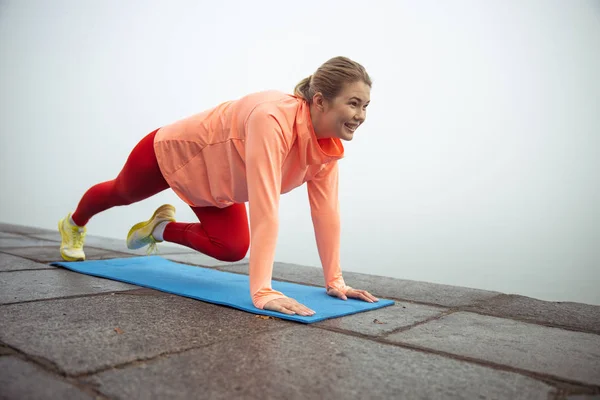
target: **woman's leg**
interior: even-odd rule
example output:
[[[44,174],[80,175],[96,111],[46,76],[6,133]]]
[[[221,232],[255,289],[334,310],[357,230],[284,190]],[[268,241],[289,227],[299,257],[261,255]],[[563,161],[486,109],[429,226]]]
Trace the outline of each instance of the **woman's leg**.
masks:
[[[142,139],[131,152],[123,168],[116,179],[100,183],[92,187],[84,194],[79,203],[76,210],[71,217],[77,226],[85,226],[93,216],[112,207],[126,205],[143,200],[169,188],[159,168],[153,145],[157,129]]]
[[[243,259],[247,253],[250,240],[248,222],[245,204],[234,204],[226,208],[208,207],[191,207],[200,221],[199,223],[187,223],[171,222],[167,224],[162,238],[166,241],[180,244],[194,249],[204,254],[222,261],[234,262]]]

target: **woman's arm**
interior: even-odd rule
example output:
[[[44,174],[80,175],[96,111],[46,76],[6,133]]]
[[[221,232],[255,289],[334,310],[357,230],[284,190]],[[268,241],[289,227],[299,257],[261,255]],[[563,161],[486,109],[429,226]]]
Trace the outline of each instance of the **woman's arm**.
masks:
[[[249,276],[252,301],[257,308],[263,309],[265,304],[272,300],[286,297],[283,293],[273,290],[271,284],[273,265],[279,226],[278,212],[281,189],[281,171],[284,158],[289,150],[280,126],[275,117],[263,112],[255,111],[248,119],[246,123],[246,172],[249,201],[249,213],[251,237]]]
[[[337,161],[330,163],[312,180],[307,183],[313,223],[319,252],[323,268],[327,294],[345,300],[349,297],[369,302],[378,302],[377,298],[365,290],[354,289],[346,285],[342,275],[340,260],[340,236],[341,236],[338,194],[339,180],[339,175]]]
[[[338,190],[339,182],[338,165],[337,161],[331,161],[313,179],[307,182],[307,186],[312,218],[317,245],[323,269],[326,288],[334,288],[344,294],[351,288],[346,285],[342,276],[340,261],[340,238],[341,234],[339,208]]]

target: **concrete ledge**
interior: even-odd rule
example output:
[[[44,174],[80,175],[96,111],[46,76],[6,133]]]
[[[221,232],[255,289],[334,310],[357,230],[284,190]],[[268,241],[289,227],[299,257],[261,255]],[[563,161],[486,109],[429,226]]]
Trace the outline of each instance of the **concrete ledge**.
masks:
[[[497,316],[506,317],[559,326],[591,332],[600,333],[600,307],[592,305],[570,302],[551,302],[539,300],[524,296],[512,295],[502,295],[483,302],[466,307],[465,309],[477,312],[481,312]]]
[[[40,263],[19,257],[4,253],[0,253],[0,272],[15,271],[21,270],[44,269],[48,269],[55,268],[44,263]]]
[[[47,264],[61,259],[57,232],[0,223],[0,397],[20,398],[228,398],[260,399],[270,398],[419,399],[592,399],[600,396],[600,306],[539,300],[483,290],[346,272],[344,276],[349,285],[366,289],[380,297],[397,299],[394,306],[308,325],[270,318],[264,319],[250,313],[52,267]],[[169,249],[161,244],[161,255],[171,260],[247,275],[248,264],[223,263],[187,249]],[[122,258],[145,254],[145,250],[130,252],[122,241],[89,236],[85,248],[89,259]],[[322,269],[276,262],[273,278],[323,287]]]
[[[71,375],[79,375],[141,360],[151,359],[164,354],[175,353],[222,341],[228,342],[235,337],[249,338],[262,331],[282,328],[289,325],[279,320],[262,320],[249,313],[243,313],[233,309],[154,291],[148,290],[129,294],[110,293],[105,295],[7,305],[0,308],[0,341],[24,353],[50,361],[61,372]]]
[[[3,289],[0,293],[0,304],[6,304],[17,303],[35,300],[48,299],[72,296],[90,295],[105,292],[121,291],[139,288],[137,286],[115,281],[72,273],[63,269],[56,268],[51,270],[17,271],[0,274],[0,285]]]
[[[89,377],[86,382],[96,384],[101,392],[113,398],[185,398],[182,388],[188,393],[206,394],[206,398],[275,399],[473,399],[477,398],[546,400],[556,392],[551,386],[524,376],[466,363],[432,354],[428,354],[307,327],[294,326],[287,329],[215,344],[204,348],[162,358],[151,364],[140,364],[117,370],[111,370]]]
[[[344,272],[344,279],[348,285],[367,290],[377,296],[416,302],[438,306],[451,307],[470,305],[482,300],[490,299],[502,293],[461,287],[398,279],[351,272]],[[319,268],[276,262],[273,269],[273,278],[294,282],[309,284],[322,287],[324,285],[322,269]],[[248,275],[248,264],[217,268],[221,270]]]
[[[4,399],[72,399],[77,400],[82,399],[95,399],[93,395],[84,391],[60,378],[54,374],[49,373],[32,363],[20,359],[16,357],[0,357],[0,397]]]
[[[393,342],[410,344],[500,364],[585,384],[600,386],[600,336],[594,334],[574,332],[511,320],[463,312],[458,312],[421,325],[407,331],[390,335],[387,339]]]

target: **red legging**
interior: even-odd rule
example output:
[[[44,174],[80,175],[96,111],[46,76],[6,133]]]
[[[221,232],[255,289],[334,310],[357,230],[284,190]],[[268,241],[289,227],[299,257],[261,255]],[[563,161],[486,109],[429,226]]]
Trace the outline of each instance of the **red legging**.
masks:
[[[98,184],[88,189],[81,199],[72,217],[76,225],[83,226],[95,215],[112,207],[131,204],[152,196],[169,188],[159,168],[153,145],[156,129],[142,139],[134,148],[116,179]],[[237,261],[245,257],[249,246],[249,231],[245,204],[234,204],[226,208],[210,207],[191,207],[201,223],[184,223],[174,222],[167,225],[163,235],[165,241],[176,243],[192,248],[207,255],[222,261]]]

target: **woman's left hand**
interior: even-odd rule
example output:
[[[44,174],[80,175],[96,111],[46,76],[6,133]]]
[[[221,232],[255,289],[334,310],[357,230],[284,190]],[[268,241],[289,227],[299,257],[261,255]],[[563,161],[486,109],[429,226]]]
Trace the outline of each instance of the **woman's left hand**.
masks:
[[[337,297],[343,300],[347,300],[347,298],[354,298],[368,302],[378,302],[378,299],[365,290],[349,289],[345,295],[339,290],[332,288],[327,289],[327,294],[333,297]]]

